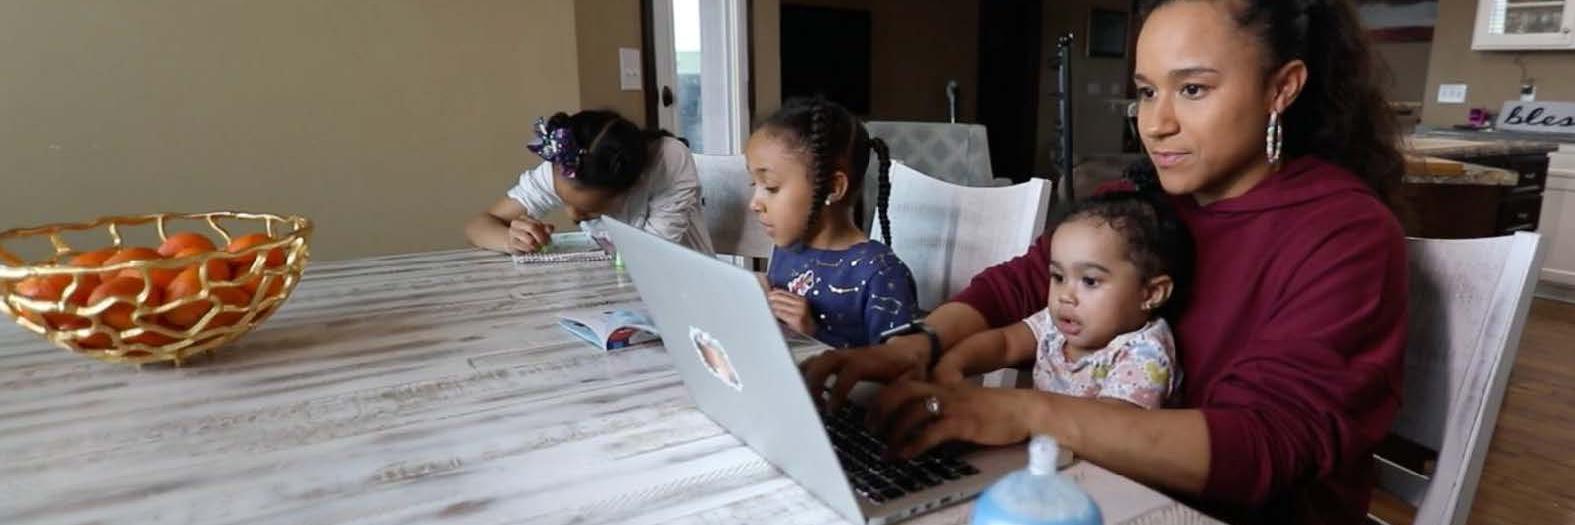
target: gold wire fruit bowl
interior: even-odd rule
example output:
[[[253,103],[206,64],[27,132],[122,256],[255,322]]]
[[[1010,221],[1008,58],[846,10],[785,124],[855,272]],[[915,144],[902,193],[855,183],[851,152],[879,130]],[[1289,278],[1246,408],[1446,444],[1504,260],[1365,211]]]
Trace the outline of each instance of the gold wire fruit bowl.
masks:
[[[106,217],[84,223],[46,225],[0,232],[0,309],[22,326],[60,347],[104,361],[134,364],[173,362],[178,365],[189,358],[227,344],[260,325],[290,297],[309,260],[307,241],[313,229],[310,220],[301,217],[223,211],[192,214],[169,213]],[[151,229],[159,248],[132,245],[128,237]],[[22,248],[35,248],[36,257],[19,256]],[[107,235],[108,243],[93,240]]]

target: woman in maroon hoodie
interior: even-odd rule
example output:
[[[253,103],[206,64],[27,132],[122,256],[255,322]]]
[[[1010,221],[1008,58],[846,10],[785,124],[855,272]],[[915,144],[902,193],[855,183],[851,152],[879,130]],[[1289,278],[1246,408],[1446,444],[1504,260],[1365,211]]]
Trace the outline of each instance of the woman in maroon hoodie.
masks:
[[[1371,453],[1393,421],[1400,399],[1401,366],[1406,328],[1407,266],[1403,232],[1385,200],[1405,169],[1363,30],[1348,0],[1159,0],[1149,2],[1137,47],[1135,80],[1140,96],[1137,126],[1159,180],[1197,241],[1195,291],[1176,328],[1184,381],[1172,409],[1147,411],[1035,391],[934,384],[921,381],[940,352],[972,334],[1018,321],[1045,307],[1048,285],[1048,239],[1040,239],[1026,255],[983,272],[965,291],[907,332],[875,347],[829,352],[804,363],[805,376],[817,398],[832,377],[829,402],[836,405],[858,379],[895,383],[882,392],[872,421],[903,454],[914,454],[947,440],[1001,445],[1025,440],[1030,434],[1050,434],[1082,458],[1144,482],[1197,498],[1207,509],[1232,521],[1326,523],[1362,522],[1373,482]]]

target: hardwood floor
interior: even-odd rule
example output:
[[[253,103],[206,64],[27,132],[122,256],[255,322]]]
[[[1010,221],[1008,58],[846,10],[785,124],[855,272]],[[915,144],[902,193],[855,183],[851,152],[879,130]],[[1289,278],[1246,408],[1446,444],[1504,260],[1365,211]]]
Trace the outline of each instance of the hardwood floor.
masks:
[[[1511,376],[1468,523],[1488,525],[1529,524],[1575,524],[1575,305],[1538,298],[1533,304]],[[1372,513],[1393,525],[1412,523],[1413,512],[1401,501],[1380,492],[1372,502]]]
[[[1508,385],[1498,423],[1484,467],[1469,524],[1575,524],[1575,304],[1538,299],[1533,304],[1517,358]]]

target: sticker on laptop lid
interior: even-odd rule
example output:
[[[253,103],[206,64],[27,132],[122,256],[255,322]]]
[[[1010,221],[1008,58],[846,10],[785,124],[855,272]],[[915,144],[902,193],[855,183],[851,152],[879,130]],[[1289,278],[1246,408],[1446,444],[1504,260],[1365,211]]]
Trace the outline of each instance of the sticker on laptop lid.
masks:
[[[713,376],[734,389],[740,391],[742,390],[742,383],[723,345],[710,334],[696,327],[690,327],[690,339],[695,350],[703,363]]]

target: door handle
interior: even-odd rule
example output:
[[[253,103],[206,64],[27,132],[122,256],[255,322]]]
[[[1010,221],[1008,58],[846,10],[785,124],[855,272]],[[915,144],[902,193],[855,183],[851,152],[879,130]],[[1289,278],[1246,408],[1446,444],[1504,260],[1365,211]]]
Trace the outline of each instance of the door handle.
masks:
[[[663,107],[671,107],[674,102],[674,95],[670,86],[663,86],[661,94],[661,103]]]

